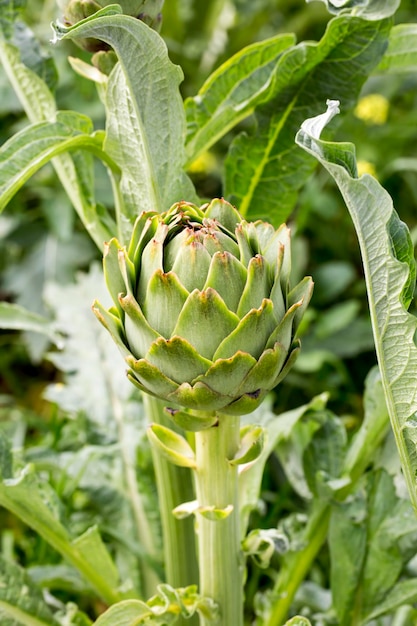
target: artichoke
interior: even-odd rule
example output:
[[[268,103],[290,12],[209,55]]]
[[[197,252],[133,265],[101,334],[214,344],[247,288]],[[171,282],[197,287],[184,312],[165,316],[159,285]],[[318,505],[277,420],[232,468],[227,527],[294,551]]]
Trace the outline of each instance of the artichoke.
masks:
[[[115,306],[107,310],[97,302],[92,306],[96,316],[109,331],[120,348],[129,367],[128,376],[140,389],[169,403],[190,409],[236,415],[249,413],[258,406],[268,391],[277,385],[295,361],[299,348],[296,331],[312,293],[312,280],[308,276],[290,290],[289,281],[291,256],[289,228],[282,224],[276,231],[272,225],[259,221],[252,223],[245,221],[234,207],[223,199],[216,199],[201,207],[185,202],[177,203],[164,213],[144,212],[137,218],[128,247],[122,247],[115,238],[106,244],[104,258],[105,279]]]
[[[120,0],[117,2],[121,7],[123,14],[131,16],[139,19],[155,30],[159,30],[162,19],[161,11],[163,6],[164,0]],[[58,0],[59,5],[64,14],[64,25],[71,26],[93,15],[101,9],[115,3],[113,0]],[[105,51],[109,50],[109,45],[94,38],[78,38],[76,41],[81,47],[90,52]]]

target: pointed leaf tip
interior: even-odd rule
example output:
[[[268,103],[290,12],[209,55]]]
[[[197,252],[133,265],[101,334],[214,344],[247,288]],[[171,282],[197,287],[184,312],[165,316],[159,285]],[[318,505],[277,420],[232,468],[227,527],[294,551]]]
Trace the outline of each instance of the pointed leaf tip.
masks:
[[[148,429],[148,436],[153,446],[166,458],[175,465],[182,467],[196,468],[195,455],[185,438],[166,427],[156,424],[152,424]]]

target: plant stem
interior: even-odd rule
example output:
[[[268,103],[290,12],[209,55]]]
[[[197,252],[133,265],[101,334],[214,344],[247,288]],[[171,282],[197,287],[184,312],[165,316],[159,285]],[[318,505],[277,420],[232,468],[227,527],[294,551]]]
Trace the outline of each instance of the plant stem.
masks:
[[[224,509],[232,504],[233,510],[226,518],[214,520],[206,517],[200,510],[197,514],[197,523],[200,577],[200,591],[203,596],[210,597],[218,604],[220,616],[217,625],[222,626],[243,626],[243,561],[240,545],[240,528],[237,467],[230,464],[228,459],[232,459],[238,449],[240,438],[240,417],[222,416],[217,425],[196,433],[195,437],[196,449],[196,485],[199,508],[212,507]],[[201,626],[205,626],[212,623],[201,617]]]
[[[178,520],[173,516],[172,511],[178,505],[195,498],[190,471],[172,464],[156,451],[153,451],[154,468],[158,493],[163,537],[166,582],[176,588],[198,583],[198,571],[192,518]],[[144,402],[148,421],[173,428],[164,412],[164,403],[159,400],[144,394]],[[193,618],[186,620],[187,626],[192,626],[197,623]],[[181,618],[176,624],[182,624]]]

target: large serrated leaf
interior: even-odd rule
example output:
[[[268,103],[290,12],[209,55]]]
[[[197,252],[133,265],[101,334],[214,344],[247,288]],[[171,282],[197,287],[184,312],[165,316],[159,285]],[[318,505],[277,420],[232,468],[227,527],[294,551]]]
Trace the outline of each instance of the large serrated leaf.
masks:
[[[122,188],[125,199],[124,215],[126,222],[123,235],[127,237],[130,233],[131,225],[139,212],[143,210],[167,210],[174,202],[184,199],[193,201],[195,194],[192,185],[182,169],[185,159],[184,139],[185,133],[185,115],[178,86],[183,78],[181,69],[170,62],[165,44],[159,35],[141,21],[125,15],[107,15],[109,10],[114,12],[115,6],[98,12],[93,16],[68,29],[55,25],[58,36],[64,38],[93,37],[104,41],[113,47],[120,61],[109,77],[106,100],[107,114],[107,137],[105,148],[123,171]]]
[[[185,101],[185,107],[187,122],[187,152],[188,162],[192,162],[202,152],[208,149],[234,126],[240,121],[252,113],[256,105],[265,98],[271,84],[277,60],[283,51],[294,43],[294,35],[284,34],[246,47],[227,61],[211,75],[201,88],[196,96]]]
[[[24,570],[16,564],[8,561],[0,556],[0,621],[3,626],[15,626],[18,624],[28,626],[58,626],[59,622],[54,617],[52,613],[47,606],[40,588],[36,587]]]
[[[338,185],[354,223],[361,249],[376,351],[388,410],[411,500],[417,512],[417,448],[416,425],[417,399],[417,348],[414,341],[417,325],[417,319],[407,312],[415,283],[415,265],[410,237],[406,227],[398,218],[389,195],[374,178],[366,174],[357,179],[353,144],[337,144],[320,140],[320,133],[329,120],[337,111],[337,103],[330,103],[327,113],[305,122],[297,135],[297,143],[317,158],[333,177]]]
[[[42,481],[35,475],[33,467],[29,465],[24,468],[14,477],[10,477],[10,465],[7,455],[8,445],[3,434],[0,439],[2,454],[0,459],[3,465],[0,469],[0,505],[15,515],[36,532],[84,575],[102,598],[111,603],[121,598],[118,593],[107,581],[105,573],[96,571],[95,567],[91,565],[84,555],[71,544],[69,533],[59,519],[59,504],[57,496],[48,483]]]
[[[53,165],[66,192],[87,231],[98,247],[102,250],[103,242],[110,239],[116,231],[116,227],[112,225],[112,219],[106,214],[100,218],[98,209],[94,202],[94,189],[93,164],[91,156],[84,153],[76,153],[72,156],[63,153],[53,160]],[[56,110],[55,101],[53,95],[44,81],[21,61],[20,54],[16,47],[5,42],[0,34],[0,61],[7,76],[14,89],[19,100],[32,124],[48,121],[55,121]]]
[[[337,97],[347,109],[353,105],[364,82],[381,57],[386,47],[391,21],[370,22],[359,18],[339,17],[332,20],[320,42],[303,42],[283,53],[277,63],[275,85],[267,103],[256,109],[257,126],[254,132],[241,134],[232,142],[225,165],[225,195],[246,217],[267,219],[277,225],[287,219],[295,203],[298,191],[314,167],[314,161],[308,156],[299,151],[294,142],[294,137],[307,113],[313,114],[319,111],[320,101],[325,101],[327,97]]]

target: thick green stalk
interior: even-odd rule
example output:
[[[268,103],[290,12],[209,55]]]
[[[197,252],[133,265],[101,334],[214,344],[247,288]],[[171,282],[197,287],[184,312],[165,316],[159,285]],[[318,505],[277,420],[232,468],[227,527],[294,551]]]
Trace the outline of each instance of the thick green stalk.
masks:
[[[240,417],[222,416],[216,426],[196,433],[195,437],[196,451],[196,486],[199,509],[197,516],[200,580],[200,592],[203,596],[212,598],[219,606],[219,614],[218,626],[243,626],[243,561],[240,544],[240,524],[238,494],[238,482],[237,467],[229,462],[238,450],[240,438]],[[231,513],[223,519],[209,519],[210,511],[203,512],[206,507],[222,510],[232,507]],[[208,626],[211,622],[202,617],[200,626]],[[216,517],[216,511],[212,511],[211,516]]]
[[[156,451],[153,454],[154,468],[157,486],[162,527],[166,582],[176,588],[198,583],[198,570],[195,545],[193,519],[189,518],[178,520],[172,515],[172,510],[179,505],[195,498],[190,471],[172,464]],[[164,403],[159,400],[144,394],[144,403],[148,421],[172,428],[172,424],[164,412]],[[192,626],[197,623],[193,618],[186,621],[187,626]],[[181,619],[177,624],[182,624]]]

